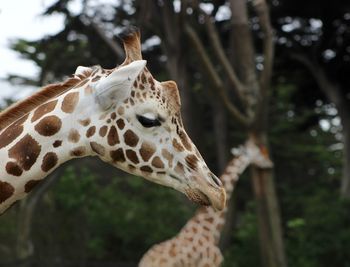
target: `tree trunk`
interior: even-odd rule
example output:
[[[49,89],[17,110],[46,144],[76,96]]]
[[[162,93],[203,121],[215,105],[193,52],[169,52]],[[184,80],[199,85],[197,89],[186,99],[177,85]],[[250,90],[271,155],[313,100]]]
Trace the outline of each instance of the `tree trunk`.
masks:
[[[212,106],[213,108],[213,125],[215,137],[216,159],[217,169],[217,173],[221,174],[224,170],[228,160],[227,153],[227,146],[228,148],[227,139],[227,126],[226,113],[224,108],[219,100],[215,98],[213,98]]]
[[[236,71],[241,81],[245,87],[244,91],[246,100],[245,106],[246,114],[250,117],[255,117],[254,123],[249,127],[248,132],[255,137],[257,144],[267,147],[268,111],[268,94],[270,79],[273,56],[272,30],[269,23],[268,8],[264,5],[257,6],[257,11],[264,35],[264,43],[265,71],[261,73],[260,82],[256,73],[255,60],[255,52],[248,19],[247,5],[245,0],[231,0],[232,20],[231,42],[233,46],[233,60]],[[274,179],[271,170],[264,170],[254,167],[252,173],[252,180],[255,196],[257,203],[257,211],[261,257],[264,267],[286,267],[287,263],[284,249],[281,222],[276,193]]]
[[[252,178],[253,187],[257,204],[258,223],[261,255],[264,267],[286,267],[287,265],[283,241],[283,237],[278,201],[275,189],[275,185],[273,173],[270,169],[260,169],[256,167],[253,167]],[[267,135],[263,133],[257,136],[257,144],[267,147]]]
[[[344,104],[337,107],[339,114],[340,115],[343,128],[342,127],[343,141],[344,146],[343,149],[343,169],[341,185],[340,192],[341,190],[341,196],[345,198],[350,199],[350,108]]]

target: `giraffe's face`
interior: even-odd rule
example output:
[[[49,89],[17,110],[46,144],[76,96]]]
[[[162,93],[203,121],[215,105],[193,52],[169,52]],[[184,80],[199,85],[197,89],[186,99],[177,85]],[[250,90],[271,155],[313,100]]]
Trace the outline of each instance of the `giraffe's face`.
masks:
[[[201,204],[208,205],[212,204],[216,209],[223,209],[225,202],[225,192],[219,179],[210,171],[197,149],[188,136],[183,126],[180,111],[180,97],[175,81],[159,82],[154,79],[147,69],[142,69],[138,76],[129,75],[131,85],[127,92],[118,93],[118,97],[123,94],[123,101],[109,102],[111,98],[96,100],[109,107],[100,118],[106,123],[100,129],[103,133],[106,151],[100,156],[104,160],[130,173],[142,176],[151,181],[171,187],[184,193],[192,200]],[[113,85],[102,84],[97,91],[105,91],[104,87],[108,88]]]

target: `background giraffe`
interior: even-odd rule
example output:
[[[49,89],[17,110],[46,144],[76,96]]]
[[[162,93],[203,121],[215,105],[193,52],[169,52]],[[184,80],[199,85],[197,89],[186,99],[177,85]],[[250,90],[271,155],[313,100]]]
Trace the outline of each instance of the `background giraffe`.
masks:
[[[225,223],[225,219],[227,207],[220,211],[216,211],[210,207],[202,207],[196,213],[186,224],[181,230],[179,234],[171,239],[155,245],[145,253],[140,262],[138,267],[217,267],[221,265],[223,257],[218,246],[221,232]],[[228,199],[229,200],[240,174],[251,164],[257,165],[262,168],[271,168],[272,164],[267,155],[264,149],[256,146],[253,140],[248,140],[245,145],[237,149],[233,149],[234,158],[230,161],[221,177]]]
[[[72,158],[96,155],[105,161],[127,172],[142,176],[151,181],[171,187],[184,193],[195,202],[207,205],[211,204],[218,209],[223,209],[225,202],[225,192],[216,176],[209,170],[200,154],[184,130],[180,113],[180,100],[176,83],[172,81],[158,82],[145,67],[146,61],[142,60],[140,34],[136,28],[132,27],[122,35],[126,58],[121,66],[111,70],[106,70],[99,67],[78,67],[74,76],[63,83],[48,86],[25,100],[14,105],[0,114],[0,213],[7,209],[15,201],[22,198],[41,180],[62,163]]]

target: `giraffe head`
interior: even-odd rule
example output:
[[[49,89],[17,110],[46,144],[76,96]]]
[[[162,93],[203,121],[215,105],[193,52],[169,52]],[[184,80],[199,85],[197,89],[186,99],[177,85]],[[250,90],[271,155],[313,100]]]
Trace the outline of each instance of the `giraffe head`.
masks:
[[[215,208],[220,210],[224,208],[226,195],[220,181],[209,169],[195,146],[187,135],[183,125],[180,113],[180,100],[179,93],[176,83],[172,81],[158,82],[145,67],[146,61],[142,60],[139,30],[132,28],[122,35],[126,58],[122,65],[110,71],[91,84],[96,103],[101,111],[99,118],[101,122],[98,139],[90,143],[92,150],[104,160],[130,173],[139,175],[151,181],[173,188],[186,194],[191,200],[204,205],[211,205]],[[85,70],[77,68],[78,73]]]
[[[270,158],[268,154],[267,148],[265,146],[256,144],[255,139],[256,138],[251,137],[245,142],[244,146],[238,147],[240,148],[235,148],[231,149],[231,153],[235,156],[240,156],[243,152],[248,158],[250,163],[255,166],[264,169],[269,169],[273,167],[273,163]]]

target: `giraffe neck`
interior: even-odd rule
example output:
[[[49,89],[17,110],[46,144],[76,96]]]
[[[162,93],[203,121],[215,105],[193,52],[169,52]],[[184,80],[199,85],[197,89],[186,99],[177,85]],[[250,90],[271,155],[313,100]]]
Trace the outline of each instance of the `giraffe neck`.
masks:
[[[222,229],[224,227],[226,220],[226,214],[228,210],[227,206],[221,211],[216,211],[211,207],[203,207],[199,209],[193,218],[186,224],[181,232],[185,233],[185,234],[189,232],[197,234],[197,232],[201,232],[202,235],[212,238],[212,243],[213,241],[216,245],[219,241]],[[250,158],[244,150],[243,153],[241,153],[233,159],[231,161],[226,168],[222,176],[221,175],[221,180],[226,191],[227,197],[227,204],[230,199],[236,183],[238,180],[241,173],[248,167],[250,163]]]
[[[89,127],[90,122],[98,120],[93,113],[95,103],[89,85],[86,85],[71,89],[63,94],[44,103],[28,113],[4,129],[0,133],[0,214],[4,211],[17,200],[22,198],[41,180],[61,164],[73,158],[85,156],[92,154],[92,150],[87,137],[95,132],[97,126]]]

